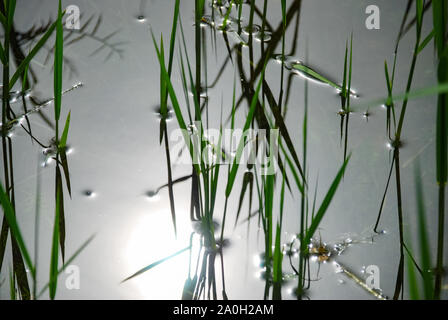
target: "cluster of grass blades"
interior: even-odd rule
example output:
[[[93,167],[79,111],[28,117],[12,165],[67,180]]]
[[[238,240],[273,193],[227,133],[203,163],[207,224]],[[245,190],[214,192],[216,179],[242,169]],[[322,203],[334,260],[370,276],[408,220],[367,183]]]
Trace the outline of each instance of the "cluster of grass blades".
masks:
[[[386,61],[384,65],[387,91],[388,95],[386,99],[375,101],[384,104],[387,110],[386,127],[387,135],[391,141],[393,156],[387,181],[374,230],[376,233],[379,224],[392,174],[395,168],[395,175],[397,195],[397,206],[400,243],[400,257],[394,294],[393,299],[403,298],[404,292],[403,288],[405,264],[404,258],[407,251],[407,260],[410,298],[415,299],[421,298],[418,288],[418,282],[415,271],[417,269],[423,281],[425,299],[440,299],[441,285],[443,270],[444,213],[445,191],[447,164],[447,156],[446,103],[445,98],[447,90],[446,67],[446,40],[444,36],[446,29],[446,1],[427,2],[423,0],[417,0],[415,4],[415,18],[405,26],[412,7],[412,1],[409,1],[405,12],[395,47],[395,56],[391,73]],[[438,100],[436,134],[436,153],[437,182],[439,186],[439,202],[437,248],[437,260],[434,279],[428,270],[432,270],[429,254],[429,246],[427,237],[423,196],[421,188],[421,181],[418,176],[420,172],[416,172],[417,201],[419,232],[422,265],[421,268],[412,255],[410,242],[406,245],[404,237],[404,219],[402,203],[402,195],[400,171],[400,153],[402,130],[409,99],[438,94]],[[417,58],[423,49],[434,39],[438,61],[438,84],[433,87],[415,90],[411,90]],[[414,24],[416,31],[416,39],[405,93],[397,95],[393,95],[396,62],[399,43],[403,36]],[[430,3],[433,7],[433,16],[434,28],[422,41],[422,30],[424,13],[430,8]],[[395,107],[400,100],[402,103],[400,112],[397,119]]]
[[[159,142],[164,147],[167,166],[167,183],[158,189],[167,187],[174,233],[178,232],[174,191],[174,184],[191,179],[190,219],[200,226],[200,232],[192,233],[188,246],[140,269],[122,281],[128,281],[183,253],[189,252],[191,262],[181,299],[219,299],[215,266],[220,256],[222,298],[227,299],[224,275],[224,248],[227,212],[238,180],[242,176],[241,190],[238,197],[234,228],[240,221],[244,202],[248,197],[247,240],[251,223],[256,216],[264,236],[265,276],[264,299],[282,300],[284,258],[282,236],[285,216],[298,214],[297,239],[299,243],[298,262],[289,260],[297,278],[296,298],[302,299],[311,285],[309,274],[310,245],[342,182],[350,159],[348,148],[348,130],[350,111],[355,109],[350,99],[356,95],[352,90],[353,35],[346,45],[342,84],[337,83],[305,63],[288,60],[296,51],[302,1],[293,0],[288,8],[286,0],[280,0],[281,20],[276,28],[268,19],[268,1],[264,0],[261,10],[255,1],[229,0],[214,0],[211,4],[211,18],[205,15],[209,7],[207,0],[195,0],[194,49],[194,71],[188,52],[180,15],[180,0],[175,0],[168,52],[166,56],[163,34],[158,41],[153,33],[152,38],[160,70],[160,111]],[[409,0],[397,39],[392,70],[385,61],[387,98],[380,100],[386,105],[386,132],[393,148],[393,157],[375,228],[377,230],[392,174],[395,170],[400,241],[400,258],[394,295],[394,300],[403,297],[406,258],[411,298],[440,299],[443,269],[445,188],[447,178],[446,95],[448,89],[446,71],[448,60],[446,45],[446,1],[432,1],[434,29],[422,40],[423,15],[430,7],[430,1],[415,0],[415,19],[406,24],[412,5]],[[61,0],[59,4],[57,21],[47,27],[41,39],[17,67],[15,73],[10,78],[10,57],[15,0],[3,0],[0,21],[5,30],[5,41],[0,47],[0,58],[3,68],[2,123],[8,124],[16,119],[9,105],[11,88],[21,79],[23,92],[28,89],[29,66],[33,58],[55,32],[54,62],[55,208],[52,238],[49,282],[38,292],[36,283],[38,251],[35,245],[34,264],[16,219],[12,147],[7,125],[1,127],[5,186],[0,184],[0,201],[4,212],[0,241],[0,271],[3,263],[9,230],[11,234],[13,265],[9,273],[11,298],[38,298],[48,289],[51,300],[56,297],[58,276],[90,242],[90,237],[70,259],[65,260],[65,237],[64,190],[71,196],[70,177],[66,150],[70,121],[70,111],[61,132],[63,55],[64,43]],[[432,269],[429,239],[420,173],[416,171],[416,190],[420,256],[415,258],[410,239],[405,239],[400,170],[400,143],[408,101],[412,98],[438,93],[437,130],[437,181],[439,185],[439,213],[435,278],[427,270]],[[227,159],[228,155],[222,144],[223,121],[222,114],[230,109],[222,106],[219,141],[209,141],[203,134],[209,127],[209,106],[207,90],[216,85],[229,64],[235,74],[229,118],[232,134],[235,129],[238,107],[246,105],[247,109],[242,128],[243,132],[262,129],[270,136],[270,132],[280,132],[275,143],[279,145],[278,170],[265,176],[250,162],[245,163],[246,171],[241,176],[241,158],[248,142],[244,136],[238,141],[235,156],[224,171],[220,162],[210,162],[203,158],[202,151],[210,148],[216,160]],[[343,162],[318,207],[316,203],[318,185],[316,181],[314,197],[310,202],[310,164],[308,160],[308,81],[317,81],[339,91],[341,100],[341,143],[344,138]],[[172,107],[192,161],[191,174],[178,179],[173,178],[168,129],[169,103]],[[435,44],[438,61],[438,86],[411,91],[417,57],[433,39]],[[405,93],[394,96],[395,71],[398,45],[404,34],[416,26],[416,40]],[[292,131],[286,123],[293,72],[305,78],[303,121],[300,130]],[[205,22],[212,27],[212,47],[217,58],[218,35],[223,39],[228,53],[216,79],[209,86],[207,67],[209,53],[205,39],[206,29],[200,26]],[[279,92],[265,75],[268,63],[275,57],[281,64]],[[287,192],[300,195],[300,205],[295,212],[287,212],[285,204]],[[175,89],[172,78],[177,53],[184,101]],[[295,29],[291,51],[287,53],[286,35],[291,26]],[[294,145],[295,134],[303,136],[300,151]],[[37,197],[35,242],[37,246],[39,206]],[[243,25],[243,7],[249,3],[247,24]],[[220,231],[216,236],[215,220],[222,212]],[[196,239],[199,244],[198,256],[192,260],[193,249]],[[229,34],[236,35],[236,44],[231,45]],[[400,113],[395,110],[398,101],[402,102]],[[216,204],[220,201],[225,202],[222,210]],[[255,24],[256,17],[261,18],[261,26]],[[281,55],[273,54],[280,45]],[[31,127],[28,121],[28,132],[33,139]],[[219,193],[219,185],[224,186],[224,193]],[[29,275],[33,282],[31,291],[29,284]],[[285,70],[292,71],[287,79]],[[38,180],[37,195],[41,188]]]
[[[226,11],[217,3],[212,4],[212,16],[221,16],[224,22],[219,29],[229,51],[229,55],[223,65],[222,70],[230,60],[235,67],[235,79],[239,76],[242,95],[236,99],[236,81],[233,87],[231,112],[229,117],[231,131],[235,130],[235,118],[238,107],[244,99],[248,103],[248,111],[242,128],[244,133],[250,129],[263,129],[268,132],[279,130],[278,142],[281,152],[277,160],[279,168],[274,174],[261,175],[256,166],[247,162],[234,225],[236,228],[245,197],[249,195],[249,209],[246,221],[249,229],[250,221],[256,214],[264,232],[265,246],[266,283],[263,298],[282,299],[283,259],[282,230],[286,189],[293,193],[298,191],[302,197],[300,234],[301,250],[299,272],[299,291],[303,292],[306,271],[307,247],[321,222],[342,179],[349,157],[346,158],[319,208],[309,211],[306,179],[307,129],[307,97],[305,101],[305,117],[303,125],[303,158],[301,162],[284,119],[291,84],[290,77],[285,92],[283,85],[285,73],[281,74],[281,87],[277,100],[264,75],[264,71],[278,43],[282,42],[282,64],[285,56],[285,32],[296,14],[295,34],[297,34],[300,11],[300,1],[295,1],[288,10],[285,0],[281,2],[282,22],[273,33],[270,42],[260,41],[261,59],[254,63],[254,51],[258,43],[254,41],[252,32],[248,32],[248,42],[238,42],[232,50],[227,39],[227,26],[235,4],[238,15],[236,32],[242,35],[243,30],[254,30],[254,16],[257,12],[262,19],[261,40],[267,24],[267,0],[262,11],[257,9],[254,1],[250,2],[249,23],[245,27],[241,26],[242,1],[231,1]],[[188,247],[165,258],[150,264],[122,281],[127,281],[186,251],[190,251],[190,266],[182,297],[184,299],[217,298],[217,288],[215,274],[215,258],[217,253],[221,256],[222,280],[222,298],[227,299],[224,277],[224,262],[222,250],[224,239],[228,203],[238,175],[242,154],[247,142],[243,136],[237,145],[235,156],[228,166],[220,237],[216,240],[213,219],[215,215],[221,163],[211,164],[204,161],[200,151],[209,146],[210,142],[203,138],[204,128],[208,128],[208,99],[201,103],[202,76],[207,74],[206,50],[200,23],[204,21],[205,1],[195,0],[195,50],[196,74],[193,76],[181,21],[181,31],[183,47],[179,47],[179,65],[188,118],[184,117],[179,99],[171,81],[172,64],[179,13],[179,1],[175,2],[168,66],[165,61],[163,38],[159,42],[152,36],[160,67],[161,108],[162,112],[160,135],[167,137],[163,114],[169,97],[178,125],[184,134],[184,140],[193,163],[192,174],[173,181],[168,163],[168,182],[164,187],[192,178],[191,221],[201,223],[200,245],[202,256],[198,257],[194,275],[192,275],[191,258],[192,239]],[[216,152],[218,159],[228,156],[222,148],[220,136],[217,145],[210,145]],[[280,197],[276,199],[276,182],[281,180]],[[253,198],[259,206],[254,215],[251,211]],[[243,52],[242,46],[248,46],[248,60]],[[291,172],[295,185],[291,185],[288,172]],[[175,213],[172,209],[172,218],[175,226]],[[249,69],[249,78],[244,72]],[[222,134],[222,119],[219,133]],[[350,84],[346,91],[350,93]],[[173,197],[170,190],[170,202]],[[249,61],[248,68],[244,65]]]
[[[32,299],[38,299],[48,288],[50,298],[55,299],[57,288],[57,279],[60,273],[73,261],[92,239],[88,239],[67,261],[65,257],[65,226],[62,173],[64,174],[68,191],[71,196],[70,178],[66,150],[70,121],[70,114],[69,112],[60,138],[59,125],[62,103],[63,45],[63,30],[62,21],[64,13],[59,0],[57,20],[47,28],[46,32],[30,51],[28,55],[21,60],[11,78],[10,76],[11,62],[10,53],[12,40],[11,35],[13,27],[16,4],[16,0],[6,0],[1,3],[0,21],[5,31],[4,45],[0,45],[0,58],[3,68],[2,120],[3,124],[13,121],[16,117],[10,106],[10,91],[21,77],[22,81],[22,91],[28,87],[27,78],[31,61],[45,45],[50,37],[55,33],[54,74],[54,104],[56,160],[55,187],[55,214],[52,239],[49,281],[38,293],[37,288],[38,231],[39,227],[39,204],[40,182],[39,177],[36,198],[35,241],[34,264],[18,225],[15,208],[15,196],[12,140],[8,133],[6,124],[2,126],[2,134],[4,181],[5,187],[0,183],[0,200],[3,211],[3,219],[0,240],[0,271],[3,264],[8,235],[10,230],[13,258],[13,267],[10,271],[10,278],[11,298]],[[22,126],[34,141],[38,141],[31,133],[31,128],[28,121],[28,131]],[[32,290],[30,290],[29,279],[25,267],[30,271],[32,282]],[[26,107],[24,103],[25,114],[27,114]],[[59,261],[62,257],[62,263],[61,267]]]

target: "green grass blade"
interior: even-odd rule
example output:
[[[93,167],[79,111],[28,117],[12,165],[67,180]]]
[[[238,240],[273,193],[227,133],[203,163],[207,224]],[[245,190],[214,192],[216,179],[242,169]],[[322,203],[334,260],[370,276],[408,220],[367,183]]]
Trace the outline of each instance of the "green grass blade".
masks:
[[[327,78],[313,69],[303,64],[299,63],[292,65],[292,68],[310,78],[326,84],[344,93],[345,96],[344,84],[344,82],[342,86],[337,84],[333,81]]]
[[[57,272],[57,276],[59,276],[79,255],[90,243],[94,238],[94,236],[91,236],[84,242],[66,262],[61,266]],[[50,286],[50,282],[48,282],[41,290],[36,298],[40,298]]]
[[[15,279],[14,273],[10,268],[9,273],[10,291],[10,299],[13,300],[17,300],[16,282]]]
[[[364,110],[367,107],[375,105],[377,106],[384,105],[388,103],[392,100],[396,102],[406,100],[416,99],[425,97],[444,93],[448,93],[448,81],[434,86],[416,89],[394,95],[391,97],[374,99],[367,102],[358,104],[356,105],[352,105],[351,110],[354,111]]]
[[[324,216],[338,188],[340,182],[343,176],[347,165],[350,158],[350,154],[341,167],[329,189],[322,203],[317,212],[313,218],[310,226],[307,231],[305,235],[304,242],[302,246],[302,251],[307,247],[310,241],[318,227]]]
[[[447,157],[448,149],[448,130],[447,126],[448,120],[448,98],[446,93],[443,94],[439,93],[437,110],[436,131],[436,153],[437,181],[439,185],[438,223],[437,250],[436,274],[434,292],[434,299],[440,299],[444,265],[444,244],[445,214],[445,192],[448,170],[448,161]],[[448,4],[444,1],[433,1],[433,22],[435,34],[435,41],[437,53],[439,59],[438,64],[438,71],[437,76],[439,84],[448,82],[448,54],[446,37],[446,33],[448,14]]]
[[[47,31],[33,48],[27,56],[21,63],[17,68],[9,83],[10,88],[12,88],[19,78],[23,72],[25,68],[29,65],[31,61],[45,44],[55,29],[57,24],[57,20],[49,27]]]
[[[28,250],[27,249],[23,238],[16,220],[14,210],[8,197],[1,184],[0,185],[0,202],[3,209],[4,215],[11,231],[13,237],[17,243],[24,258],[25,262],[34,278],[35,274],[34,267]]]
[[[64,149],[66,146],[68,136],[69,128],[70,124],[71,112],[69,112],[67,117],[66,120],[62,136],[61,137],[59,144],[59,148],[62,149]]]
[[[58,268],[59,259],[60,225],[60,218],[61,214],[60,211],[62,199],[62,185],[60,173],[58,165],[56,165],[56,180],[55,184],[56,192],[56,206],[54,220],[53,232],[52,239],[50,267],[49,279],[50,299],[54,299],[56,295],[57,286]]]
[[[0,58],[2,65],[5,65],[6,63],[6,59],[4,50],[2,45],[0,42]]]
[[[240,141],[238,147],[234,162],[231,168],[227,183],[225,195],[229,197],[233,187],[235,180],[240,161],[244,146],[244,134]],[[243,133],[248,130],[252,121],[257,105],[258,100],[258,96],[260,91],[264,76],[264,69],[263,69],[255,92],[253,96],[249,112],[246,119],[243,129]]]
[[[4,16],[2,12],[0,12],[0,22],[3,26],[5,30],[6,29],[7,23],[6,17]]]
[[[63,63],[63,32],[62,21],[61,0],[59,2],[58,14],[58,18],[56,22],[56,36],[54,68],[54,102],[55,118],[56,122],[59,121],[61,109],[62,99],[62,85]]]
[[[283,255],[281,247],[281,226],[278,222],[276,230],[276,235],[274,252],[273,263],[273,280],[274,284],[273,299],[276,300],[281,300],[281,294],[282,272],[282,265]]]
[[[420,299],[417,278],[415,270],[415,267],[411,257],[409,253],[407,256],[408,282],[409,280],[409,291],[411,300],[418,300]]]
[[[428,35],[422,42],[418,48],[417,53],[420,54],[423,50],[434,37],[435,36],[435,32],[433,29]]]
[[[186,251],[190,250],[191,247],[189,246],[167,257],[157,261],[141,269],[132,275],[121,281],[121,283],[125,282],[146,272],[146,271],[150,270],[160,264],[168,260],[177,256]]]

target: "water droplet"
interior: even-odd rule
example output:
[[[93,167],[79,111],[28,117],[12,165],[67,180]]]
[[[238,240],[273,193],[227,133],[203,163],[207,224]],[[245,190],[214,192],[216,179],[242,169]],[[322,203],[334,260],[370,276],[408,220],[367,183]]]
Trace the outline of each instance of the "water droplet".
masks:
[[[162,119],[161,108],[160,106],[155,106],[153,109],[154,113],[159,120]],[[167,110],[166,121],[169,122],[173,117],[173,113],[174,113],[171,107],[168,106]]]
[[[338,284],[340,285],[345,284],[345,280],[341,279],[338,279]]]
[[[135,18],[137,18],[137,21],[143,23],[147,21],[147,18],[143,15],[139,15]]]
[[[92,190],[86,189],[88,190],[84,190],[82,193],[84,196],[89,197],[95,197],[96,195]]]
[[[158,200],[159,196],[158,190],[150,190],[146,192],[145,195],[149,200],[154,201]]]
[[[366,266],[362,266],[361,271],[359,271],[363,274],[367,273],[366,272]]]
[[[248,25],[243,28],[243,32],[248,35],[252,34],[253,35],[259,34],[261,31],[261,26],[257,25],[258,24],[253,24],[252,27]]]
[[[335,261],[333,261],[333,265],[335,269],[335,273],[340,273],[344,272],[344,270],[341,265],[340,265]]]
[[[231,241],[229,239],[225,238],[224,239],[223,238],[221,242],[221,239],[218,239],[216,242],[217,247],[221,249],[224,249],[230,247],[231,243]]]
[[[262,253],[255,255],[253,259],[254,264],[256,267],[263,268],[266,266],[266,261],[265,254],[263,251]]]
[[[268,42],[270,41],[272,37],[272,33],[268,31],[264,31],[264,33],[260,33],[254,36],[255,39],[259,41]]]
[[[15,103],[19,101],[24,97],[26,98],[30,96],[31,92],[31,90],[27,89],[29,90],[21,91],[11,91],[9,94],[9,101],[11,104]],[[0,93],[0,98],[2,98],[3,97]],[[1,86],[0,88],[2,88]]]
[[[200,86],[199,89],[199,98],[207,98],[207,91],[205,87],[206,86]],[[190,88],[189,91],[189,95],[193,97],[194,97],[195,94],[194,93],[192,88]]]
[[[214,0],[212,3],[213,6],[217,8],[224,9],[229,6],[229,1],[227,0]]]
[[[211,15],[205,15],[201,18],[200,25],[204,27],[209,26],[214,27],[215,25],[215,23]]]
[[[402,140],[396,141],[397,140],[392,140],[387,143],[387,147],[392,150],[396,148],[400,149],[401,148],[402,148],[404,144]]]
[[[6,127],[6,136],[11,137],[14,135],[14,131],[23,123],[24,119],[24,117],[23,116],[16,119],[10,120],[12,121],[7,122]],[[0,130],[1,134],[3,134],[2,130],[3,130],[2,124],[0,122]]]

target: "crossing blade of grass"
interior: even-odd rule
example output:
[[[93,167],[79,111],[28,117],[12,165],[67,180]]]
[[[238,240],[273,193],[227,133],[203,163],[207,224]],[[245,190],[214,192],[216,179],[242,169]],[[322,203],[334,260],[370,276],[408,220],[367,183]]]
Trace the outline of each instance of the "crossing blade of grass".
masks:
[[[306,232],[305,235],[303,244],[301,244],[301,250],[304,251],[307,247],[309,245],[310,241],[318,227],[324,216],[338,188],[343,176],[348,163],[350,159],[351,155],[349,155],[341,167],[335,178],[332,183],[325,197],[316,213],[311,222],[310,226]]]
[[[157,261],[141,269],[135,273],[120,282],[123,283],[131,279],[140,275],[164,262],[177,256],[186,251],[190,250],[192,248],[189,246],[167,257]]]

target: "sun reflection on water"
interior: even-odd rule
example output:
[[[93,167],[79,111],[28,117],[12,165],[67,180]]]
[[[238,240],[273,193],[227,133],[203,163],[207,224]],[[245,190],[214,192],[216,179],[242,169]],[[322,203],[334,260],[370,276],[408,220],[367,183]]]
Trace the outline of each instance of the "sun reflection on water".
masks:
[[[164,211],[149,215],[142,216],[133,224],[134,226],[129,236],[124,255],[127,262],[126,276],[133,274],[139,270],[155,262],[165,258],[189,246],[190,237],[192,230],[190,221],[177,221],[178,234],[176,239],[170,212]],[[129,281],[140,293],[142,299],[180,299],[183,286],[188,274],[189,256],[188,250],[166,261]],[[176,217],[182,216],[177,212]]]

